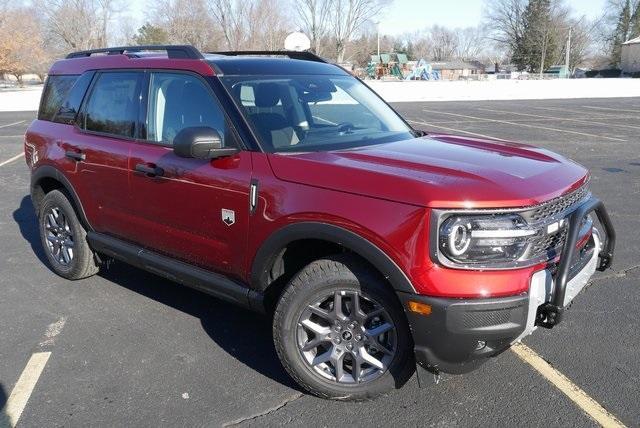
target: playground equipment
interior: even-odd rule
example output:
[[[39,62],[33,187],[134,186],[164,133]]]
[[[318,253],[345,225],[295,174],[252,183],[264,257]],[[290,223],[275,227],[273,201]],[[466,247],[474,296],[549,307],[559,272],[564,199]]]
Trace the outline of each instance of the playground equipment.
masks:
[[[392,76],[402,80],[403,78],[403,70],[406,70],[408,60],[406,54],[396,53],[384,53],[379,55],[371,55],[371,60],[368,64],[366,69],[368,77],[372,79],[380,79],[388,76]]]
[[[410,72],[405,78],[405,80],[440,80],[440,74],[438,71],[434,71],[431,65],[424,59],[420,59]]]

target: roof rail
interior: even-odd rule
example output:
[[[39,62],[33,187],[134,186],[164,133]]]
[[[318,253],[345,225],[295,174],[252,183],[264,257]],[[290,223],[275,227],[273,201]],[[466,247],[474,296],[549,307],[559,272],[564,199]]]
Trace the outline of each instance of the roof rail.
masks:
[[[254,51],[230,51],[206,52],[209,54],[213,54],[229,56],[285,56],[293,59],[327,63],[327,61],[321,57],[309,51],[292,51],[288,50],[278,51],[262,51],[256,50]]]
[[[66,56],[67,59],[74,58],[89,57],[93,54],[103,53],[109,55],[113,55],[124,54],[128,52],[132,53],[144,51],[166,51],[168,58],[175,59],[203,59],[203,56],[199,50],[190,45],[143,45],[139,46],[129,46],[105,48],[96,49],[73,52]]]

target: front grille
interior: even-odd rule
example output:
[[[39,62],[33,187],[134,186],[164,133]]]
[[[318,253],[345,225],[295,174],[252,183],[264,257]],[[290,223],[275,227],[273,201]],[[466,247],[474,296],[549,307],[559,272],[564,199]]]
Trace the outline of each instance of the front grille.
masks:
[[[553,199],[537,206],[526,213],[529,221],[536,223],[552,218],[576,205],[584,199],[585,199],[589,192],[589,186],[586,184],[572,192]]]
[[[511,310],[508,308],[503,310],[477,311],[469,312],[465,312],[462,321],[463,327],[466,329],[471,329],[480,328],[505,324],[509,322],[511,318]]]
[[[553,199],[537,206],[523,213],[528,222],[535,224],[549,225],[552,221],[557,221],[561,214],[564,218],[575,208],[589,196],[589,186],[586,184],[572,192]],[[567,238],[567,226],[568,222],[565,222],[558,231],[552,234],[546,234],[546,227],[539,233],[531,238],[531,245],[528,251],[528,258],[535,258],[545,256],[551,258],[555,256],[564,244]]]

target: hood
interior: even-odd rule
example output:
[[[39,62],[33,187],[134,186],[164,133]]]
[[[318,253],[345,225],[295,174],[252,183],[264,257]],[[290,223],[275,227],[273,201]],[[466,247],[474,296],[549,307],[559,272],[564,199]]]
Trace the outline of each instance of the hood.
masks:
[[[588,171],[576,163],[550,151],[526,145],[497,140],[469,138],[447,135],[432,135],[426,137],[339,151],[299,153],[275,153],[268,156],[275,175],[280,179],[301,184],[433,208],[495,208],[528,206],[540,203],[576,189],[588,180]]]

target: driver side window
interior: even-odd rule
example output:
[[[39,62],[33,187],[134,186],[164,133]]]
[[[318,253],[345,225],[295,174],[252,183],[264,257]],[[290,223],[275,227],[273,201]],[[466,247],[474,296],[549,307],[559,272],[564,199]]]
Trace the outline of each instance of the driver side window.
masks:
[[[227,139],[228,129],[223,112],[205,83],[195,76],[184,73],[170,73],[159,72],[151,74],[149,88],[147,122],[147,140],[165,145],[172,145],[174,137],[184,128],[205,126],[217,130],[223,141],[224,146],[228,146]]]

